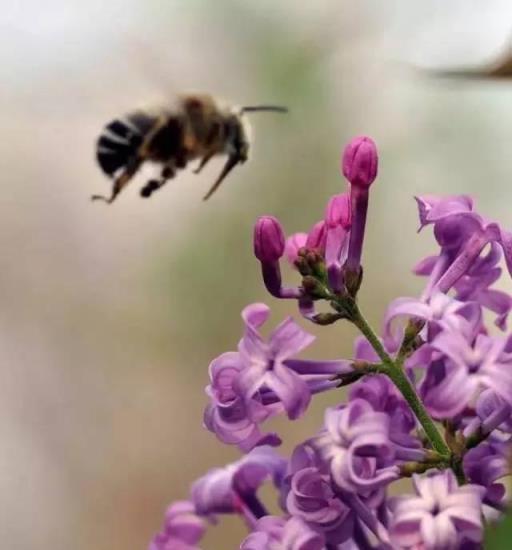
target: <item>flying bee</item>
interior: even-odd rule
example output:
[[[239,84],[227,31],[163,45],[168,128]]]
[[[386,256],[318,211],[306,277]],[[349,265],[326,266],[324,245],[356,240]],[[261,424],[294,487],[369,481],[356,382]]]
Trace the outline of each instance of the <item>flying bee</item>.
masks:
[[[199,163],[194,173],[199,173],[213,156],[227,155],[227,160],[221,172],[204,198],[205,201],[214,193],[224,179],[235,166],[247,160],[250,146],[249,139],[249,127],[244,114],[259,111],[287,112],[287,108],[271,105],[246,106],[239,108],[221,105],[211,96],[204,93],[177,96],[175,106],[153,110],[138,110],[110,122],[104,129],[97,142],[96,156],[102,171],[114,180],[111,196],[93,195],[91,200],[102,200],[110,204],[136,174],[145,161],[150,161],[161,165],[160,177],[148,181],[139,193],[146,198],[176,175],[177,170],[185,168],[190,161],[198,159]]]

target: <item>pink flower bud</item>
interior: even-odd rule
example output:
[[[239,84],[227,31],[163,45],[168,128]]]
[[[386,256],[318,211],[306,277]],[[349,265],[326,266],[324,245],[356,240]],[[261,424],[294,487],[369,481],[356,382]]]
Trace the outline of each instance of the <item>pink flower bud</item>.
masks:
[[[347,192],[331,197],[327,205],[325,216],[325,222],[330,229],[340,226],[345,229],[350,228],[351,222],[351,205],[350,196]]]
[[[283,256],[285,247],[285,237],[281,226],[279,222],[275,217],[269,216],[261,216],[257,221],[254,228],[254,254],[259,261],[264,263],[275,262]]]
[[[306,248],[320,250],[322,253],[325,249],[326,237],[326,225],[323,220],[318,222],[313,226],[308,235],[306,243]]]
[[[298,257],[298,252],[301,248],[305,247],[308,236],[306,233],[295,233],[290,236],[286,241],[285,250],[285,254],[289,263],[290,263],[293,267]]]
[[[378,155],[375,142],[370,137],[356,137],[345,147],[342,159],[342,170],[343,174],[352,185],[366,188],[370,186],[377,176],[378,162]]]

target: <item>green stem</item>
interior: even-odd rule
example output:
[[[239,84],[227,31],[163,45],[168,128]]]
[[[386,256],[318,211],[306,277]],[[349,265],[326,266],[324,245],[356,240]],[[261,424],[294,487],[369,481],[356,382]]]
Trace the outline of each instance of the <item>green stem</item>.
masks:
[[[430,441],[434,450],[446,457],[450,456],[451,452],[435,424],[426,410],[418,396],[412,384],[403,371],[393,360],[386,351],[379,339],[360,311],[356,303],[352,302],[350,309],[350,319],[359,329],[369,342],[381,360],[384,366],[382,370],[393,382],[408,403]]]

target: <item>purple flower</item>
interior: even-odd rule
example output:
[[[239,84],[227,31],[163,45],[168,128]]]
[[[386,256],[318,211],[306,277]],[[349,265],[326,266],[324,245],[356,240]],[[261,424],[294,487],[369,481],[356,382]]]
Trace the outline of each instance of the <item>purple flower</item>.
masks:
[[[241,313],[245,323],[245,334],[239,344],[240,357],[245,366],[236,379],[235,384],[240,394],[244,396],[245,401],[249,402],[257,396],[262,396],[262,392],[272,392],[282,404],[290,419],[296,419],[305,411],[310,401],[312,391],[333,388],[336,383],[331,380],[334,374],[353,371],[349,361],[312,361],[291,359],[313,342],[314,336],[306,332],[289,317],[272,331],[267,341],[263,339],[258,330],[269,317],[270,309],[263,304],[251,304]]]
[[[497,265],[502,255],[500,247],[496,243],[492,243],[488,253],[483,256],[477,258],[473,264],[467,271],[454,285],[455,299],[464,302],[475,302],[497,314],[495,324],[504,331],[508,316],[512,308],[512,297],[505,292],[490,288],[500,277],[502,270]],[[448,253],[442,253],[443,257],[435,256],[430,256],[420,261],[413,269],[415,274],[423,276],[430,276],[430,282],[423,294],[424,301],[429,297],[442,269],[448,265]],[[438,274],[434,273],[437,268]]]
[[[221,441],[227,444],[235,444],[243,451],[248,451],[258,445],[266,445],[277,446],[282,442],[275,433],[263,434],[258,425],[272,415],[280,411],[280,405],[269,405],[265,406],[260,402],[253,400],[246,402],[241,395],[235,391],[234,383],[244,366],[238,352],[227,352],[218,357],[211,363],[209,368],[211,384],[207,387],[206,391],[210,398],[210,404],[205,408],[204,419],[205,425],[210,431],[214,432]]]
[[[323,431],[311,440],[311,445],[315,448],[322,460],[326,462],[334,483],[342,490],[351,493],[367,493],[385,486],[398,477],[398,470],[396,466],[387,466],[394,457],[394,448],[389,438],[389,418],[385,413],[375,412],[370,403],[362,399],[353,399],[346,407],[327,409],[325,416],[325,427]]]
[[[470,197],[464,196],[450,196],[444,197],[425,196],[416,198],[418,204],[420,221],[420,229],[429,224],[433,224],[436,238],[441,247],[441,252],[431,273],[429,288],[446,292],[456,284],[472,267],[486,245],[490,243],[496,243],[502,248],[509,273],[512,273],[512,233],[505,231],[496,223],[486,221],[473,210],[473,203]]]
[[[464,410],[471,399],[474,386],[470,381],[468,389],[468,377],[465,370],[442,359],[434,359],[428,366],[426,375],[422,380],[419,386],[419,394],[429,413],[436,419],[442,419],[453,418],[458,415]]]
[[[188,501],[178,501],[171,505],[166,511],[164,528],[153,538],[148,550],[199,550],[197,544],[203,536],[206,528],[204,520],[198,516],[192,503]]]
[[[287,520],[279,517],[267,516],[259,520],[256,525],[253,532],[241,543],[240,550],[324,550],[324,541],[322,536],[318,533],[309,528],[305,522],[299,518],[293,517]]]
[[[397,298],[389,305],[384,318],[384,337],[387,342],[396,344],[400,338],[392,329],[393,321],[400,317],[406,317],[424,320],[427,324],[429,341],[443,327],[451,327],[455,330],[462,331],[467,334],[475,333],[480,326],[481,312],[478,304],[460,302],[442,293],[435,293],[426,301],[410,298]]]
[[[277,487],[280,483],[286,470],[286,461],[268,447],[258,447],[238,461],[221,468],[214,468],[192,485],[191,498],[198,514],[205,516],[226,513],[242,513],[250,522],[268,514],[256,496],[257,491],[267,478],[271,477]]]
[[[390,532],[392,540],[398,547],[404,549],[423,548],[427,550],[457,550],[462,540],[466,539],[477,543],[482,539],[481,504],[483,489],[475,485],[465,485],[459,488],[453,472],[447,470],[441,473],[421,477],[414,474],[413,481],[417,496],[398,497],[394,506],[394,512]]]
[[[464,436],[468,437],[473,434],[476,430],[480,430],[484,436],[498,429],[505,432],[512,433],[512,406],[501,398],[493,391],[487,389],[479,395],[476,405],[476,417],[472,419],[464,429]]]
[[[512,405],[512,336],[508,338],[491,337],[483,334],[478,334],[472,346],[461,333],[453,330],[443,330],[432,342],[432,347],[446,356],[454,364],[453,371],[452,386],[456,377],[457,385],[464,389],[465,403],[469,402],[478,388],[487,388],[492,390],[506,402]]]
[[[371,404],[374,411],[385,413],[389,418],[389,438],[394,447],[394,458],[406,461],[420,461],[424,459],[424,453],[417,438],[410,434],[416,428],[416,420],[409,406],[388,378],[383,375],[376,375],[364,378],[353,386],[350,393],[350,399],[363,399]]]
[[[485,492],[483,502],[499,510],[502,509],[502,503],[505,492],[505,486],[498,481],[511,473],[508,457],[510,446],[510,439],[501,441],[498,437],[491,436],[487,440],[476,447],[470,450],[465,454],[463,464],[465,474],[470,482],[485,487]]]
[[[354,515],[350,508],[335,495],[328,476],[321,474],[315,467],[309,467],[296,472],[291,479],[291,489],[286,500],[286,508],[292,516],[301,518],[312,528],[322,533],[329,543],[339,543],[345,541],[352,535],[354,523]]]

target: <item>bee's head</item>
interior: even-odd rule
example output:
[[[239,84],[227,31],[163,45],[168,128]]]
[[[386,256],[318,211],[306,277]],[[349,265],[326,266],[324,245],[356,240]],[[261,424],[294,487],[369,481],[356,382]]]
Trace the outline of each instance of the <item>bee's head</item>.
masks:
[[[248,112],[267,111],[286,113],[287,109],[283,107],[261,105],[263,106],[247,106],[229,112],[224,121],[225,149],[225,153],[229,156],[221,173],[213,185],[204,198],[205,201],[211,196],[231,170],[239,163],[243,163],[247,160],[250,146],[250,126],[244,114]]]
[[[240,164],[247,160],[251,138],[251,127],[248,120],[240,114],[238,110],[231,112],[226,118],[224,124],[225,145],[224,146],[226,154],[230,157],[235,157]]]

